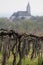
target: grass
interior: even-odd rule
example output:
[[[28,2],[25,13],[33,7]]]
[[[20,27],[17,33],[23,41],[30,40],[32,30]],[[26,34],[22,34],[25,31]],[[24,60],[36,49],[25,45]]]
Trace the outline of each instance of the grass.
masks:
[[[41,64],[43,60],[43,58],[41,57],[37,58],[39,57],[36,58],[33,58],[31,61],[30,57],[32,49],[31,51],[30,49],[29,55],[23,58],[21,62],[21,65],[41,65]],[[11,58],[7,59],[6,65],[12,65],[13,61],[13,56],[11,52],[10,57]],[[0,52],[0,65],[1,65],[2,59],[2,54],[4,53]],[[16,63],[18,63],[19,59],[19,54],[18,54],[16,59]]]
[[[38,58],[35,58],[31,60],[29,55],[27,56],[26,57],[22,59],[21,64],[22,65],[38,65]],[[13,60],[13,56],[11,52],[10,58],[7,60],[7,64],[5,65],[12,65]],[[2,53],[0,53],[0,65],[1,65],[2,57]],[[39,58],[39,65],[41,65],[41,63],[43,59],[43,58]],[[17,57],[17,63],[19,59],[19,54]]]
[[[37,58],[39,57],[35,58],[34,58],[31,60],[30,58],[32,50],[31,48],[29,54],[29,55],[23,58],[21,62],[21,65],[41,65],[41,64],[43,60],[43,58],[41,57]],[[10,57],[11,58],[7,59],[6,65],[12,65],[13,61],[13,57],[12,53],[10,53]],[[0,51],[0,65],[3,65],[1,64],[2,60],[3,50],[1,53]],[[18,63],[19,59],[19,54],[18,54],[16,59],[16,63]]]

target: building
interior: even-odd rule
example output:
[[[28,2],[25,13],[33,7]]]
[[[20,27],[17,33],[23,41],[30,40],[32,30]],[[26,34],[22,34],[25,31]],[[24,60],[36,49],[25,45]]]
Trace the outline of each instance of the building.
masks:
[[[21,19],[25,19],[25,18],[29,19],[31,16],[30,6],[28,2],[26,9],[26,11],[22,11],[14,12],[12,16],[11,15],[11,19],[15,19],[16,18]]]

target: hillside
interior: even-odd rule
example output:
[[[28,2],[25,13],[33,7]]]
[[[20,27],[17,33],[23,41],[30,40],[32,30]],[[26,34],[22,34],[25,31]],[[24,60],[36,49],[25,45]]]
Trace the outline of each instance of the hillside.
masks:
[[[0,18],[0,28],[13,29],[19,30],[20,31],[24,31],[28,33],[31,33],[29,32],[36,34],[38,33],[39,34],[42,33],[43,35],[43,17],[39,17],[39,19],[37,20],[30,19],[26,20],[28,19],[22,20],[24,19],[18,20],[18,19],[14,21],[9,20],[11,19],[4,18]],[[41,33],[39,33],[39,32],[40,32]]]

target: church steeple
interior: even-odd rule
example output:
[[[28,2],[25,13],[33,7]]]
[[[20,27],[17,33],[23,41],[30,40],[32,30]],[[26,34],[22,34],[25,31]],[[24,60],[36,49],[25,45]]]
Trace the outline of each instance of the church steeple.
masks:
[[[29,2],[28,2],[26,10],[28,14],[31,14],[30,7],[30,6]]]

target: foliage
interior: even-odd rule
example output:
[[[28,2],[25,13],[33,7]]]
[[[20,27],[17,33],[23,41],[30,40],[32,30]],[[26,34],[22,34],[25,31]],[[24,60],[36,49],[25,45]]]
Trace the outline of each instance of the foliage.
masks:
[[[24,20],[20,19],[22,20],[17,20],[13,21],[9,19],[5,18],[0,18],[0,28],[4,28],[13,29],[24,30],[30,32],[28,31],[33,31],[31,32],[35,31],[35,32],[39,31],[43,31],[43,17],[40,17],[39,20],[35,20],[27,19]]]
[[[33,33],[35,30],[35,34],[38,30],[39,33],[39,31],[43,32],[43,17],[39,17],[41,18],[38,20],[30,20],[32,19],[26,20],[15,20],[14,22],[9,19],[5,18],[0,18],[0,28],[11,29],[15,29],[28,32],[32,31]],[[31,58],[25,57],[27,58],[23,58],[22,61],[22,65],[38,65],[38,58],[31,60],[29,59]],[[7,65],[12,65],[13,57],[13,55],[11,53],[9,60],[7,61]],[[41,65],[42,60],[43,59],[39,58],[39,65]],[[0,58],[2,61],[2,53],[0,53]],[[17,56],[17,58],[18,58],[18,57]],[[18,61],[18,60],[17,59],[17,61]],[[41,61],[41,62],[40,63],[40,61]]]

